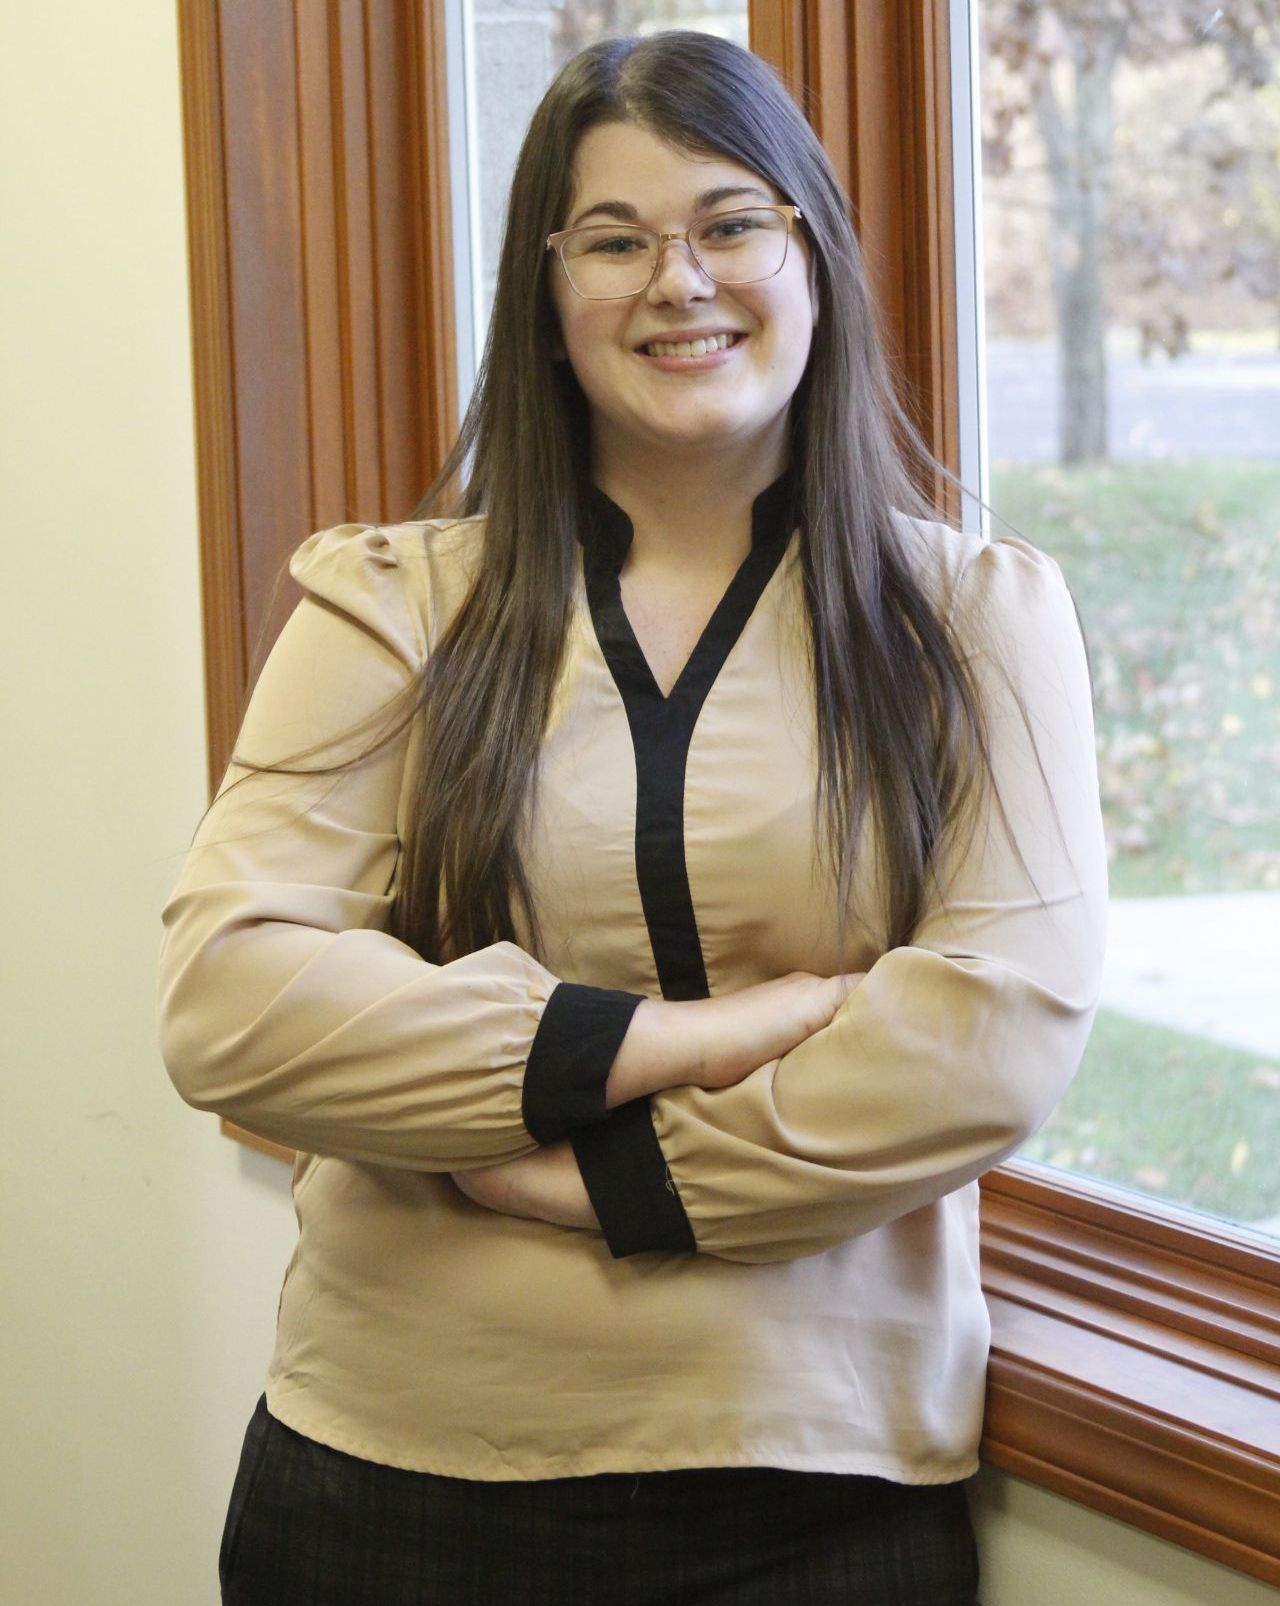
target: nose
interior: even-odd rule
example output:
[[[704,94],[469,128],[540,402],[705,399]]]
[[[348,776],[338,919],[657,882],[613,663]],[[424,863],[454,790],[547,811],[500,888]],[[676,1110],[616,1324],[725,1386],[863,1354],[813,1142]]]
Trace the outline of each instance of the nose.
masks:
[[[716,284],[699,265],[686,240],[665,240],[660,247],[658,266],[648,289],[647,296],[651,303],[672,302],[683,305],[690,301],[715,296]]]

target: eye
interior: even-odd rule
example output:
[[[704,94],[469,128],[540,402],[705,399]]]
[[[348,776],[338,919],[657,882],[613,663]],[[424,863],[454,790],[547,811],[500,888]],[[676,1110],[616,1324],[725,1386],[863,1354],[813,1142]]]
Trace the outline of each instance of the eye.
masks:
[[[731,243],[745,236],[767,228],[771,222],[777,222],[776,214],[756,212],[737,212],[718,219],[711,219],[703,224],[699,232],[702,239],[711,244],[724,244]]]
[[[735,218],[710,225],[703,231],[706,238],[714,240],[728,240],[739,236],[757,226],[751,220]]]
[[[610,256],[625,256],[637,253],[644,249],[644,242],[639,236],[631,235],[617,234],[597,237],[584,242],[584,250],[591,254]]]

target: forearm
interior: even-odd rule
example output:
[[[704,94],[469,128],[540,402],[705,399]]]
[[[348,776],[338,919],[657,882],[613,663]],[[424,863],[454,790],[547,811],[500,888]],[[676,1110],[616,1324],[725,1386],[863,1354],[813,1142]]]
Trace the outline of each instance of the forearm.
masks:
[[[647,1124],[646,1109],[636,1102],[668,1089],[728,1087],[824,1027],[861,976],[817,977],[804,973],[793,974],[717,998],[671,1002],[644,999],[633,1011],[605,1082],[605,1104],[629,1129]],[[501,1165],[454,1174],[458,1187],[477,1203],[495,1211],[575,1227],[599,1230],[598,1218],[574,1153],[565,1142]],[[588,1128],[579,1124],[573,1131],[574,1145]]]
[[[568,1142],[547,1146],[523,1158],[495,1166],[455,1173],[453,1179],[458,1189],[475,1203],[493,1211],[565,1227],[599,1231],[599,1224]]]
[[[863,978],[859,974],[825,978],[798,972],[733,993],[686,1001],[645,1000],[635,1009],[607,1077],[605,1103],[610,1110],[636,1099],[680,1087],[720,1088],[733,1085],[761,1066],[790,1051],[829,1023],[841,1003]]]

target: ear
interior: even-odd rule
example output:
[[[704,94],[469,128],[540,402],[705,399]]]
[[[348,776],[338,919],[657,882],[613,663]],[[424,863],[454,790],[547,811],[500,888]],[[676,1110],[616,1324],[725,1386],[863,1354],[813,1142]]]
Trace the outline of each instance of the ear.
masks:
[[[808,280],[812,311],[812,321],[814,328],[818,326],[820,311],[820,296],[816,260],[811,253],[808,269]]]

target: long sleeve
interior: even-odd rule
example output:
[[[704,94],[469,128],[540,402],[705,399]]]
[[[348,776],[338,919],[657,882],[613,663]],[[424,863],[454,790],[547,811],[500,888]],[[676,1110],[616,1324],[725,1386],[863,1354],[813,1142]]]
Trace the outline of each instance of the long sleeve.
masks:
[[[748,1263],[810,1256],[911,1212],[972,1181],[1017,1148],[1050,1114],[1082,1057],[1098,995],[1105,931],[1106,866],[1097,787],[1090,681],[1074,605],[1056,564],[1023,542],[1007,540],[981,548],[962,574],[953,610],[957,638],[973,663],[986,715],[998,806],[988,789],[943,856],[943,898],[932,904],[910,943],[880,957],[828,1027],[731,1089],[668,1091],[574,1137],[580,1163],[613,1253],[686,1249]]]
[[[512,1159],[580,1122],[604,1118],[604,1081],[639,996],[564,983],[513,943],[499,943],[440,967],[384,930],[394,895],[411,723],[364,759],[328,774],[255,773],[234,760],[196,836],[165,912],[160,969],[160,1045],[173,1082],[188,1103],[224,1114],[255,1134],[310,1152],[423,1171],[454,1169]],[[416,681],[440,610],[432,594],[431,532],[418,525],[376,530],[350,524],[310,537],[290,565],[305,594],[263,668],[237,742],[236,757],[257,765],[295,760],[299,769],[341,765],[364,750]]]

